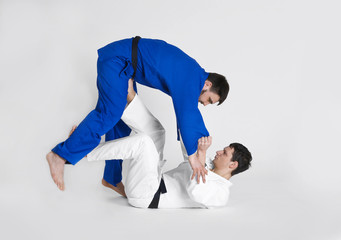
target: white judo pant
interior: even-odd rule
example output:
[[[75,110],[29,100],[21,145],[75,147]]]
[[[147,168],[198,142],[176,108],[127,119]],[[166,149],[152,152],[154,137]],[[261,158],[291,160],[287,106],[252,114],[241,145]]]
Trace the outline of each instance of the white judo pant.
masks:
[[[163,161],[162,157],[165,140],[165,133],[164,129],[160,123],[147,109],[136,95],[132,102],[128,105],[123,114],[122,119],[133,131],[135,135],[102,143],[90,153],[87,157],[89,161],[95,161],[113,159],[121,159],[128,161],[125,182],[125,190],[129,203],[135,207],[148,208],[159,186],[161,178],[161,169]]]

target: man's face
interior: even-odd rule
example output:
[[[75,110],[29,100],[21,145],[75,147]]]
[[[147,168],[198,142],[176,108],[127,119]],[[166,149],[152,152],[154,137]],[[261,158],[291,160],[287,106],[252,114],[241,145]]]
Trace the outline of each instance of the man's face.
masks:
[[[213,92],[212,92],[208,89],[206,90],[202,90],[202,91],[199,97],[199,103],[203,104],[205,106],[209,104],[214,104],[218,102],[220,98],[219,95]]]
[[[232,162],[233,152],[234,154],[234,149],[229,146],[227,147],[226,147],[222,150],[217,151],[216,154],[216,155],[213,161],[215,166],[226,167]]]

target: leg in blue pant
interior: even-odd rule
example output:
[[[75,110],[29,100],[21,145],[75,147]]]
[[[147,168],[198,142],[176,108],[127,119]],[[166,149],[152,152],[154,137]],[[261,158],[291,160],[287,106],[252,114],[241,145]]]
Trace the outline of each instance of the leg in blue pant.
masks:
[[[97,66],[98,72],[97,85],[99,93],[98,101],[95,109],[89,113],[86,117],[80,124],[74,132],[66,141],[59,144],[48,154],[47,159],[49,164],[52,177],[55,182],[60,189],[64,190],[63,172],[65,160],[74,165],[100,143],[101,136],[105,134],[117,124],[121,117],[127,102],[127,97],[128,81],[132,74],[133,70],[131,64],[119,58],[115,58],[104,61],[99,60]],[[60,164],[60,160],[63,160],[63,165]],[[59,158],[58,162],[55,160]]]

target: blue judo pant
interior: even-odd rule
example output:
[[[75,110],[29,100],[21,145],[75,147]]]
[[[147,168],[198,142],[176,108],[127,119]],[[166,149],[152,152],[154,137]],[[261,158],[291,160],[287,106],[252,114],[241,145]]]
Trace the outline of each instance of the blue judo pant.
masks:
[[[106,160],[105,162],[105,166],[103,178],[104,180],[113,185],[116,186],[116,184],[122,181],[122,160]],[[131,130],[122,120],[118,120],[120,121],[115,125],[115,127],[108,132],[107,133],[105,137],[105,141],[108,141],[113,140],[119,138],[125,137],[130,135]]]
[[[132,130],[121,120],[120,120],[127,102],[128,81],[131,77],[134,71],[130,61],[120,58],[116,58],[102,61],[99,57],[97,64],[98,78],[97,76],[98,101],[94,110],[89,113],[86,117],[79,125],[71,136],[66,141],[59,144],[51,150],[74,165],[99,144],[102,135],[106,134],[106,141],[128,136]],[[112,160],[108,159],[106,162],[103,179],[114,186],[122,180],[122,160]],[[134,82],[134,88],[136,92],[136,85]]]

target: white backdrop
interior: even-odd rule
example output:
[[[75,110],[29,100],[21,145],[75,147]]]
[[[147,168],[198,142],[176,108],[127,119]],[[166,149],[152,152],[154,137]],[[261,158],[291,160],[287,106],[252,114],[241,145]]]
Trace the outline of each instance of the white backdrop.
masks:
[[[31,1],[1,0],[0,5],[0,102],[1,109],[0,142],[1,161],[0,176],[0,224],[5,227],[3,239],[29,237],[54,239],[80,237],[87,239],[110,236],[137,237],[129,229],[132,220],[139,234],[150,228],[153,221],[171,239],[181,232],[189,237],[202,238],[212,235],[211,228],[220,237],[268,239],[340,239],[341,183],[339,146],[340,140],[340,58],[341,54],[340,11],[341,4],[337,1],[272,1],[268,0],[250,1],[178,1],[159,1],[155,0],[133,1],[104,0],[90,1]],[[162,39],[177,46],[197,60],[205,70],[224,74],[228,79],[232,90],[223,106],[199,107],[214,141],[209,153],[213,154],[231,142],[241,142],[249,148],[254,157],[252,169],[231,179],[234,185],[229,207],[212,214],[198,210],[146,211],[130,209],[122,198],[100,186],[104,163],[89,163],[84,160],[74,167],[67,166],[65,170],[66,190],[63,194],[52,184],[44,155],[59,142],[64,140],[73,124],[78,124],[95,105],[97,100],[96,79],[97,50],[109,42],[135,36]],[[176,142],[175,117],[170,98],[158,91],[138,86],[140,96],[167,130],[165,156],[168,161],[166,169],[176,167],[180,160],[180,148]],[[194,229],[203,224],[209,227],[203,233]],[[106,230],[114,226],[120,226],[113,232]],[[55,232],[54,225],[64,226]],[[179,228],[175,235],[172,226]],[[18,231],[18,221],[23,231]],[[37,221],[41,226],[37,230]]]

